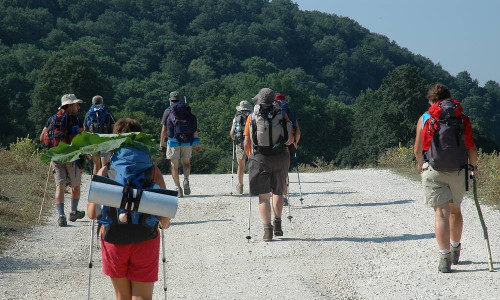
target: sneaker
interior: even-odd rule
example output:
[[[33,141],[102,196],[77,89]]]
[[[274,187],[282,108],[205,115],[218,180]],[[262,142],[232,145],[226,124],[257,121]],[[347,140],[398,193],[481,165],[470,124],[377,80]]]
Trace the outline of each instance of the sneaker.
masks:
[[[289,203],[287,197],[283,196],[283,206],[289,206]]]
[[[440,254],[440,258],[439,262],[438,271],[444,273],[451,273],[451,253],[447,253],[449,254]]]
[[[238,194],[243,194],[243,184],[239,184],[239,182],[236,186],[236,190]]]
[[[283,233],[281,225],[281,219],[279,219],[275,218],[273,222],[274,231],[274,235],[277,236],[283,236]]]
[[[266,242],[272,241],[273,237],[273,228],[272,226],[266,227],[265,225],[264,229],[264,233],[263,240]]]
[[[176,189],[178,193],[177,197],[180,198],[182,198],[184,196],[183,191],[181,187],[176,187]]]
[[[190,195],[190,191],[191,193],[190,189],[189,180],[185,179],[184,178],[183,184],[184,194],[186,195]]]
[[[82,219],[85,215],[85,212],[83,211],[78,211],[77,209],[77,211],[73,213],[72,211],[70,214],[69,220],[72,222],[74,222],[78,219]]]
[[[452,264],[457,265],[459,261],[461,246],[461,244],[459,244],[456,248],[450,245],[451,255],[451,260]]]
[[[58,224],[60,227],[64,227],[68,225],[67,224],[66,217],[64,216],[59,216],[58,220]]]

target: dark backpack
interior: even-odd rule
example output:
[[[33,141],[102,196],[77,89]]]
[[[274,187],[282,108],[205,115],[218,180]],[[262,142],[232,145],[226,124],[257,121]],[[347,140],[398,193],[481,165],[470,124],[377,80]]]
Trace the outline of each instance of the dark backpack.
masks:
[[[468,162],[468,153],[465,145],[464,128],[464,123],[469,121],[468,117],[463,114],[463,110],[458,100],[452,99],[445,99],[437,102],[430,107],[428,111],[430,116],[425,122],[422,129],[422,138],[423,160],[429,163],[435,170],[444,171],[455,171],[464,168]]]
[[[104,226],[102,237],[104,241],[116,244],[126,244],[139,243],[157,237],[158,229],[159,217],[154,215],[147,214],[125,208],[116,208],[103,206],[100,218],[98,222]],[[157,184],[153,183],[154,167],[150,156],[145,151],[130,147],[125,147],[117,150],[111,159],[111,164],[109,169],[108,176],[114,171],[116,175],[113,179],[124,186],[123,197],[133,197],[131,188],[141,189],[146,189],[155,188]],[[118,216],[122,213],[127,213],[127,222],[120,222]]]
[[[271,104],[263,103],[254,106],[254,112],[252,115],[250,130],[250,135],[253,145],[255,154],[272,155],[280,154],[285,151],[285,143],[288,137],[288,131],[285,119],[280,106],[275,103]]]
[[[91,133],[103,133],[105,134],[112,133],[113,129],[112,128],[115,121],[111,114],[104,105],[92,105],[87,114],[87,118],[85,121],[85,125]]]
[[[51,116],[47,130],[43,136],[43,141],[44,145],[48,148],[56,147],[60,142],[64,142],[70,145],[72,138],[79,133],[80,126],[78,121],[78,117],[73,115],[68,114],[64,109],[60,109],[57,113]]]
[[[241,110],[243,111],[238,111],[235,115],[234,119],[235,119],[234,127],[234,131],[235,143],[238,145],[242,145],[244,140],[244,132],[246,121],[251,112],[249,111]]]
[[[292,124],[293,129],[296,130],[296,118],[294,110],[290,108],[290,107],[289,103],[285,100],[278,100],[274,101],[281,107],[283,113],[288,115],[289,119]]]
[[[186,103],[178,103],[171,106],[169,115],[168,117],[173,127],[173,138],[177,139],[179,143],[192,143],[194,139],[194,134],[196,130],[196,120],[194,116],[191,112],[190,106]]]

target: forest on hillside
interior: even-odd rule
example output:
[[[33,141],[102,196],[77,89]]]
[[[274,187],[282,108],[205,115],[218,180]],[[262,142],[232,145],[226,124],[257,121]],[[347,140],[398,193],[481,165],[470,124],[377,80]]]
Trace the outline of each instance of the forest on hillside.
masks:
[[[490,80],[482,87],[465,70],[454,77],[437,64],[422,56],[413,54],[386,37],[369,31],[351,19],[314,11],[301,11],[294,2],[286,0],[107,0],[0,0],[0,110],[4,117],[0,119],[0,146],[5,147],[17,137],[30,136],[37,137],[48,117],[56,112],[62,94],[73,93],[85,102],[80,112],[83,117],[93,96],[99,93],[117,117],[129,116],[138,119],[149,133],[159,139],[161,115],[168,104],[169,91],[178,90],[185,95],[198,119],[203,149],[195,166],[196,172],[221,172],[227,170],[231,155],[229,132],[236,105],[242,100],[249,100],[264,86],[286,95],[299,120],[303,134],[299,152],[301,162],[309,163],[320,157],[339,165],[350,166],[375,163],[383,150],[399,145],[410,145],[413,141],[416,121],[428,106],[425,94],[430,85],[440,81],[450,88],[454,97],[462,101],[465,111],[472,119],[477,143],[484,151],[498,150],[500,143],[500,85]]]

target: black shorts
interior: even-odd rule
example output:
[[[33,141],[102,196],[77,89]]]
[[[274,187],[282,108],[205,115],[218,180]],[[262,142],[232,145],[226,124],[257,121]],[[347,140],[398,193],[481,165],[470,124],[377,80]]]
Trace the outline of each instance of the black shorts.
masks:
[[[288,172],[289,163],[290,157],[288,152],[284,152],[277,155],[268,155],[256,154],[250,156],[248,165],[249,171],[249,180],[250,194],[253,195],[265,194],[271,192],[276,195],[281,195],[284,193],[284,189],[286,185],[286,179]]]

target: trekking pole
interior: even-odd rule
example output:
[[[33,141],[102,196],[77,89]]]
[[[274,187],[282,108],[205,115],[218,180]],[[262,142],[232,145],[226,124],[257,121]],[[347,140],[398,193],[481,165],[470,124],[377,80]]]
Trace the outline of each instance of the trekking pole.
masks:
[[[291,205],[290,192],[289,177],[287,173],[287,194],[288,208],[288,215],[287,217],[290,223],[293,217],[291,215]]]
[[[162,250],[162,255],[163,273],[163,280],[164,286],[163,284],[164,296],[165,300],[167,299],[167,292],[166,273],[166,268],[165,266],[166,262],[165,249],[164,234],[164,230],[165,229],[161,228],[161,232]]]
[[[249,192],[249,210],[248,227],[248,235],[246,236],[247,242],[250,242],[251,237],[250,233],[251,227],[251,194]]]
[[[88,287],[88,295],[87,299],[90,299],[91,285],[91,272],[93,265],[93,248],[94,234],[94,230],[95,220],[93,219],[92,218],[90,227],[91,233],[90,251],[89,258],[89,265],[88,263],[89,268]]]
[[[49,162],[49,167],[47,173],[46,185],[45,186],[43,197],[40,209],[38,219],[38,223],[42,222],[41,221],[41,216],[43,208],[46,195],[48,184],[49,179],[50,175],[51,166]]]
[[[233,195],[233,191],[234,169],[234,165],[235,147],[235,143],[233,139],[232,148],[232,155],[231,172],[231,190],[230,194]]]
[[[471,177],[473,180],[473,192],[475,205],[478,212],[479,217],[483,230],[483,236],[486,241],[487,250],[488,256],[488,264],[489,270],[490,272],[494,272],[492,257],[487,230],[487,229],[482,213],[479,203],[477,193],[477,189],[476,178],[473,171],[472,173],[471,171]]]
[[[290,198],[288,198],[288,215],[287,217],[290,222],[291,222],[292,218],[293,218],[291,214],[291,210],[290,206],[291,208]]]
[[[295,152],[294,157],[296,160],[297,165],[296,167],[298,179],[299,187],[300,197],[299,201],[300,199],[301,204],[303,204],[303,200],[304,200],[302,195],[301,184],[300,178],[299,165],[296,158],[297,158],[297,152]]]

